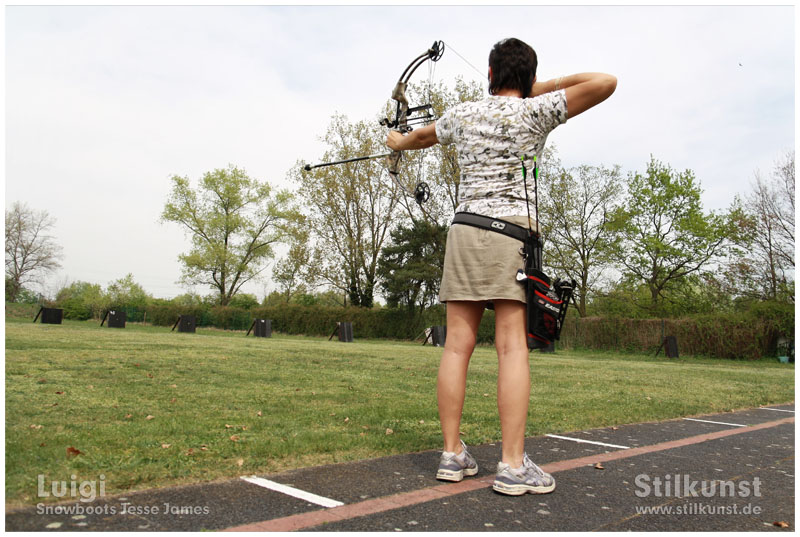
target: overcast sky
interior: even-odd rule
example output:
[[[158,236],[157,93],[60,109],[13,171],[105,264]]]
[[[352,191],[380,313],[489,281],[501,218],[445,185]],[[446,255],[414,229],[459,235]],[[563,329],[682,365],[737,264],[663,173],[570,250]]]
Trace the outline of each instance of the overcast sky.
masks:
[[[678,6],[486,7],[251,6],[237,7],[59,7],[5,7],[6,165],[6,207],[19,200],[56,218],[55,240],[64,248],[63,270],[49,279],[51,287],[78,280],[105,285],[129,273],[153,296],[169,298],[182,293],[178,255],[188,250],[189,241],[177,225],[158,223],[174,173],[197,180],[204,172],[234,164],[273,186],[290,187],[285,174],[299,160],[315,161],[324,151],[318,140],[335,112],[353,120],[370,119],[382,108],[404,66],[438,39],[449,45],[432,78],[451,83],[458,76],[477,80],[481,77],[453,49],[484,73],[490,47],[503,37],[518,37],[537,49],[540,80],[583,71],[604,71],[618,76],[617,92],[604,104],[559,128],[550,136],[564,164],[621,165],[624,172],[643,171],[651,155],[677,169],[692,169],[703,186],[705,209],[721,210],[749,189],[756,168],[769,174],[776,160],[794,147],[795,7]],[[266,283],[245,288],[261,299]],[[429,77],[423,66],[415,80]]]

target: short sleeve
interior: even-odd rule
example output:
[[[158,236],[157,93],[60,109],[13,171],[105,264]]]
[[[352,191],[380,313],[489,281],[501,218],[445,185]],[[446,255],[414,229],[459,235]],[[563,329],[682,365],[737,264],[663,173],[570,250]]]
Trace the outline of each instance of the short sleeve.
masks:
[[[435,129],[437,138],[440,143],[445,145],[453,143],[455,140],[455,136],[457,124],[457,119],[452,109],[444,113],[435,123]]]
[[[564,89],[553,92],[549,92],[528,100],[529,107],[532,117],[528,118],[538,126],[538,130],[543,134],[546,134],[567,121],[567,107],[565,90]]]

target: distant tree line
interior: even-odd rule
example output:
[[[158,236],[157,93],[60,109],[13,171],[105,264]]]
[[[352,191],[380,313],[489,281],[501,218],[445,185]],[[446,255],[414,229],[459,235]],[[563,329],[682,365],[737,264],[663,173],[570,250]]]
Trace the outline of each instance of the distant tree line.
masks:
[[[552,174],[542,178],[543,202],[540,206],[547,243],[544,262],[557,272],[564,271],[577,280],[576,307],[581,315],[615,315],[629,317],[673,317],[687,314],[734,310],[759,301],[794,302],[794,152],[789,152],[777,164],[768,181],[758,171],[751,191],[743,197],[737,196],[727,211],[707,212],[702,208],[700,183],[691,170],[677,171],[651,157],[645,171],[630,173],[624,181],[619,169],[590,166],[566,169],[556,165]]]
[[[376,159],[303,171],[301,161],[288,174],[297,191],[277,190],[233,165],[205,173],[196,184],[188,177],[174,176],[161,217],[163,223],[177,224],[191,238],[191,249],[177,256],[183,270],[182,283],[212,290],[210,296],[186,295],[169,301],[198,301],[223,306],[247,307],[286,304],[374,307],[381,296],[389,308],[402,308],[410,315],[419,315],[437,305],[447,230],[458,200],[459,172],[454,147],[438,145],[426,151],[404,152],[400,179],[409,190],[419,181],[431,185],[431,199],[420,207],[389,178],[383,161]],[[703,208],[701,180],[690,170],[676,170],[651,155],[640,170],[624,173],[618,165],[563,166],[555,149],[542,156],[538,205],[545,243],[545,270],[554,276],[575,278],[574,310],[579,316],[676,317],[689,314],[739,311],[761,301],[794,304],[794,152],[788,152],[767,175],[756,169],[751,190],[739,196],[723,211],[708,211]],[[48,233],[55,223],[48,215],[17,204],[6,212],[6,301],[32,300],[31,286],[60,265],[61,252]],[[352,123],[342,116],[334,116],[323,139],[328,148],[319,160],[335,160],[382,152],[385,132],[376,119]],[[61,304],[90,304],[89,316],[113,304],[155,301],[129,275],[103,290],[97,285],[77,281],[58,291],[55,301]],[[428,94],[437,114],[460,102],[481,98],[479,85],[459,81],[453,90],[440,85],[411,88],[408,93]],[[272,267],[272,292],[260,299],[242,292],[244,284],[262,280],[266,267]],[[275,247],[281,245],[287,254],[275,260]]]
[[[586,165],[570,168],[563,167],[554,149],[543,154],[538,203],[545,242],[544,263],[549,274],[576,279],[575,309],[580,316],[665,317],[739,310],[762,300],[794,304],[794,152],[786,153],[767,177],[757,170],[751,191],[736,197],[727,209],[707,212],[701,203],[702,185],[692,170],[677,170],[651,155],[641,170],[623,173],[620,166]],[[302,280],[336,289],[353,305],[370,306],[375,295],[381,294],[390,305],[421,311],[436,303],[447,228],[458,202],[459,172],[453,146],[435,146],[429,150],[404,153],[403,181],[408,189],[420,181],[431,185],[431,201],[419,207],[389,179],[380,161],[357,162],[303,172],[300,164],[290,173],[306,205],[301,207],[313,231],[303,241],[304,251],[319,278],[310,273]],[[383,134],[375,121],[350,123],[340,116],[334,118],[324,139],[329,148],[320,160],[329,161],[376,153],[382,149]],[[454,92],[441,86],[416,89],[431,96],[436,115],[458,102],[480,98],[480,87],[459,82]]]

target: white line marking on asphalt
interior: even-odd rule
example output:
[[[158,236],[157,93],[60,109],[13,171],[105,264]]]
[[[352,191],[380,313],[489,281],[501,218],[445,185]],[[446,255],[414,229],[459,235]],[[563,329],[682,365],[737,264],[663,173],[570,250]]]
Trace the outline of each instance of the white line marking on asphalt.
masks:
[[[689,418],[682,418],[685,420],[700,422],[716,424],[731,426],[740,427],[746,427],[749,425],[730,423],[713,421],[697,419]]]
[[[581,443],[585,443],[598,445],[610,447],[622,449],[631,449],[627,446],[623,446],[605,443],[594,441],[587,440],[568,437],[561,436],[550,434],[545,435],[552,438],[572,441]]]
[[[773,408],[765,407],[759,407],[760,409],[776,411],[792,413],[796,412],[793,410],[789,410]]]
[[[241,476],[241,479],[250,483],[269,489],[300,499],[325,507],[330,508],[336,507],[344,505],[344,503],[317,495],[298,489],[262,478],[255,476]]]

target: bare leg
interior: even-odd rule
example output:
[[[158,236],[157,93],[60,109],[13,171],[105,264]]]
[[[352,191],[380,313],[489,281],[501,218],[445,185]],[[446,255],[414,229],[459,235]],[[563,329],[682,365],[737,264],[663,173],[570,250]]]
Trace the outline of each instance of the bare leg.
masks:
[[[499,362],[497,399],[501,425],[502,439],[502,461],[514,468],[521,467],[523,460],[525,432],[528,414],[530,391],[530,378],[529,355],[525,334],[525,325],[526,307],[524,303],[512,300],[494,300],[496,316],[496,334],[495,341]]]
[[[476,341],[478,328],[485,306],[485,302],[447,301],[447,334],[444,351],[440,363],[437,386],[437,394],[440,419],[444,440],[444,451],[461,453],[461,446],[459,433],[466,388],[466,376],[469,363]]]

